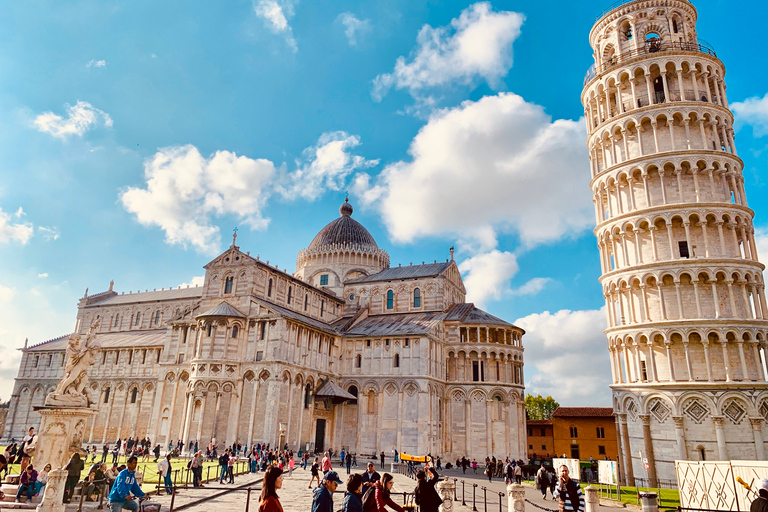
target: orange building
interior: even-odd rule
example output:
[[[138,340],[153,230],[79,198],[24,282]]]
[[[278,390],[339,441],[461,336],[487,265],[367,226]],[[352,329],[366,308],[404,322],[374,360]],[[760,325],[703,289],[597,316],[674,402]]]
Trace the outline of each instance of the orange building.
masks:
[[[529,458],[534,458],[538,460],[551,457],[555,455],[554,447],[553,426],[552,420],[526,420],[527,432],[527,454]]]
[[[617,436],[612,407],[558,407],[553,414],[552,421],[555,455],[586,460],[593,458],[597,460],[603,460],[607,457],[612,460],[617,460],[618,452]]]

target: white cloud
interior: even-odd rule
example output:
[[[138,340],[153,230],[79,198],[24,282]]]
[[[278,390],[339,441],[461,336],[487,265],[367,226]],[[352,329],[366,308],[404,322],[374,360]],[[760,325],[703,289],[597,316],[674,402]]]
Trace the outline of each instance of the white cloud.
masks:
[[[0,302],[11,302],[15,294],[15,289],[1,285],[0,286]]]
[[[553,314],[547,311],[517,319],[514,324],[526,330],[523,341],[526,352],[525,360],[528,366],[534,366],[537,371],[533,376],[529,370],[526,391],[533,394],[552,395],[563,405],[576,406],[611,406],[610,390],[611,372],[606,337],[603,331],[606,326],[605,308],[598,310],[583,310],[579,311],[561,310]]]
[[[341,22],[345,28],[345,34],[350,45],[353,46],[357,45],[360,36],[371,30],[371,23],[369,19],[360,20],[352,12],[344,12],[337,17],[337,21]]]
[[[93,107],[90,103],[78,100],[75,106],[66,105],[66,111],[67,115],[66,119],[59,115],[52,112],[46,112],[37,116],[34,121],[34,123],[40,132],[48,133],[55,137],[64,139],[71,135],[82,136],[94,126],[101,125],[105,127],[109,127],[113,126],[113,121],[107,113],[97,108]]]
[[[254,5],[254,10],[257,15],[264,20],[265,25],[275,34],[282,34],[290,48],[295,52],[297,51],[297,44],[290,25],[287,20],[294,16],[293,1],[289,0],[258,0]]]
[[[219,151],[207,159],[192,145],[161,148],[153,157],[145,162],[144,171],[147,189],[131,187],[121,193],[121,200],[126,210],[136,215],[139,222],[144,225],[155,225],[164,229],[167,243],[194,247],[200,252],[211,254],[217,253],[220,243],[219,228],[211,224],[211,217],[227,214],[236,215],[254,230],[266,227],[268,220],[263,218],[261,212],[269,195],[264,190],[276,171],[273,162],[262,159],[255,160],[226,151]]]
[[[515,255],[509,252],[502,252],[498,250],[494,250],[487,253],[477,255],[463,261],[459,265],[459,270],[464,276],[464,282],[467,292],[467,301],[483,306],[488,299],[500,300],[504,294],[511,292],[509,282],[520,269]]]
[[[346,182],[347,178],[352,172],[372,167],[378,164],[380,160],[368,160],[361,156],[349,154],[349,151],[361,144],[359,137],[340,131],[326,133],[320,136],[317,144],[306,149],[303,153],[304,160],[296,160],[297,169],[283,176],[281,180],[284,184],[278,185],[277,189],[280,194],[289,199],[295,199],[299,197],[311,200],[317,199],[325,190],[340,190]]]
[[[496,247],[496,233],[517,233],[526,247],[557,240],[580,232],[594,223],[589,183],[589,171],[583,121],[551,120],[540,106],[526,102],[516,94],[502,93],[473,102],[468,101],[457,107],[436,112],[414,138],[409,149],[411,160],[396,162],[386,167],[376,179],[356,176],[353,187],[363,200],[379,210],[392,237],[399,242],[410,242],[420,237],[455,235],[464,241],[464,245],[479,244],[484,252]]]
[[[435,28],[425,24],[418,34],[416,46],[407,60],[404,56],[397,58],[393,72],[376,76],[373,83],[372,97],[379,102],[392,86],[397,89],[407,89],[414,98],[428,97],[426,90],[455,83],[470,85],[480,77],[493,87],[498,86],[501,78],[506,75],[512,65],[512,44],[520,34],[520,29],[525,19],[524,15],[509,11],[493,12],[489,2],[474,3],[464,10],[458,18],[452,20],[449,26]]]
[[[48,274],[46,273],[39,273],[38,276],[38,278],[47,278],[48,276]]]
[[[182,288],[190,287],[203,286],[204,282],[205,276],[194,276],[189,282],[185,282],[178,285]]]
[[[140,223],[147,226],[157,226],[164,230],[167,243],[194,247],[197,251],[211,255],[218,252],[221,242],[219,228],[213,224],[214,218],[233,214],[252,229],[264,229],[270,221],[262,213],[270,196],[276,192],[290,200],[298,198],[315,199],[327,190],[339,190],[350,173],[379,163],[349,153],[350,149],[360,145],[360,138],[341,132],[322,134],[317,143],[304,151],[304,158],[296,161],[296,169],[289,173],[284,166],[278,169],[272,161],[238,156],[230,151],[219,151],[206,158],[192,145],[163,148],[144,163],[146,188],[130,187],[121,193],[120,198],[125,209],[136,216]]]
[[[60,238],[60,232],[57,227],[53,227],[47,228],[49,227],[38,226],[38,230],[46,240],[56,240]]]
[[[18,219],[25,215],[21,207],[13,215],[6,213],[0,207],[0,244],[14,241],[19,242],[23,245],[27,243],[34,234],[34,228],[31,223],[14,222],[13,219]]]
[[[748,98],[742,102],[731,103],[730,106],[735,115],[737,129],[746,124],[751,125],[755,136],[760,137],[768,135],[768,92],[763,98],[755,97]]]
[[[524,284],[518,288],[511,291],[512,294],[522,296],[531,295],[535,295],[542,291],[544,288],[551,280],[550,278],[544,278],[538,277],[531,279]]]
[[[95,67],[100,68],[105,67],[107,63],[106,60],[97,60],[91,59],[86,65],[86,67]]]

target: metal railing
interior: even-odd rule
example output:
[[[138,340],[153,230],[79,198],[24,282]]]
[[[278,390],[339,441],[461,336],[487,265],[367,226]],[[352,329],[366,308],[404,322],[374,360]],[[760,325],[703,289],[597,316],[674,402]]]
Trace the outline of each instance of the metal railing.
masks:
[[[642,47],[625,52],[614,57],[598,66],[594,64],[587,70],[583,84],[585,85],[598,75],[618,66],[625,61],[640,56],[663,52],[682,51],[702,53],[717,57],[715,50],[711,45],[702,40],[697,43],[675,42],[668,42],[655,39],[646,41]]]
[[[499,512],[502,512],[503,508],[506,504],[504,499],[505,493],[495,491],[479,485],[475,483],[468,483],[463,480],[454,478],[440,477],[446,480],[453,480],[454,486],[453,501],[461,501],[463,506],[467,506],[466,487],[472,486],[472,512],[478,512],[477,505],[479,501],[478,490],[482,491],[482,502],[483,512],[488,512],[489,501],[488,496],[489,491],[493,497],[495,493],[499,498]],[[400,463],[394,465],[394,472],[407,476],[415,480],[417,468],[409,466],[408,464]],[[461,500],[459,500],[459,482],[461,485]],[[495,504],[491,501],[491,505]]]

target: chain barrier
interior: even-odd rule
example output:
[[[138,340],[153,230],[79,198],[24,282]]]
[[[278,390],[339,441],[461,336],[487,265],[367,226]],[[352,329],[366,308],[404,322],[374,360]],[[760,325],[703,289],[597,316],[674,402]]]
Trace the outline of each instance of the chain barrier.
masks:
[[[543,510],[547,512],[559,512],[559,510],[555,509],[549,509],[545,507],[539,505],[525,498],[525,502],[541,510]]]

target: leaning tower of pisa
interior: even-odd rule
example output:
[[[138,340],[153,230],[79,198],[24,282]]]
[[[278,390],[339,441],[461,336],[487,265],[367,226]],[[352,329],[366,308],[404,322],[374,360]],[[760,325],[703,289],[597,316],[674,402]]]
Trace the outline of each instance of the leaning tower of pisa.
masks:
[[[768,435],[768,386],[765,363],[768,320],[762,266],[756,252],[752,211],[748,206],[742,173],[743,163],[737,154],[724,78],[726,69],[713,48],[697,36],[697,10],[687,0],[633,0],[601,13],[589,34],[595,63],[585,76],[582,100],[587,128],[596,219],[596,234],[602,269],[601,282],[606,303],[607,335],[612,371],[613,404],[620,442],[621,470],[628,484],[638,479],[674,479],[674,460],[765,460]]]

